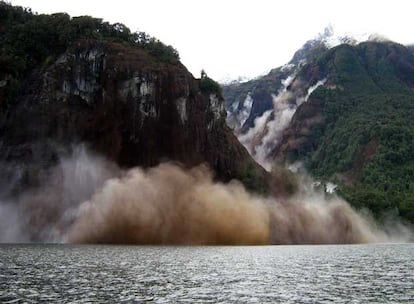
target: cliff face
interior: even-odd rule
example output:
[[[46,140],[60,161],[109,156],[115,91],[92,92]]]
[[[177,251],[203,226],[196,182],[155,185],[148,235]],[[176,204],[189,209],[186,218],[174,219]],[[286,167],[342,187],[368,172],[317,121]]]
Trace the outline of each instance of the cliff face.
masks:
[[[237,178],[245,181],[253,189],[258,182],[244,178],[250,174],[257,175],[259,182],[265,183],[266,174],[250,157],[225,124],[225,112],[220,92],[202,92],[199,87],[200,80],[195,79],[180,63],[175,64],[161,63],[141,48],[118,43],[90,40],[79,40],[71,45],[68,50],[46,69],[32,71],[24,80],[22,88],[7,110],[0,116],[0,152],[2,165],[8,163],[9,175],[20,170],[19,185],[35,184],[40,171],[55,163],[59,154],[69,151],[74,143],[86,143],[94,150],[125,167],[140,166],[152,166],[167,160],[179,161],[188,166],[206,163],[215,171],[219,179],[226,180]]]

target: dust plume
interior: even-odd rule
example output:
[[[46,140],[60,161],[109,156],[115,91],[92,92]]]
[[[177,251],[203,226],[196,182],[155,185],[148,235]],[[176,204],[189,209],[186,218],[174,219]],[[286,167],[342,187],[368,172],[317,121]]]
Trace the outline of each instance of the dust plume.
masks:
[[[364,217],[356,212],[345,202],[337,198],[330,201],[326,201],[322,198],[318,201],[313,201],[308,199],[304,202],[296,202],[292,201],[286,204],[277,204],[273,206],[269,210],[271,217],[271,228],[272,232],[270,242],[272,244],[345,244],[358,243],[385,242],[391,239],[387,235],[376,227],[373,221],[370,221],[368,217]]]
[[[243,186],[235,181],[226,185],[213,182],[210,173],[204,168],[196,168],[187,172],[175,165],[163,164],[148,171],[137,169],[130,171],[125,177],[108,181],[102,190],[81,206],[78,220],[69,232],[69,241],[79,243],[123,243],[146,244],[301,244],[382,242],[390,240],[385,233],[376,228],[374,224],[354,211],[347,203],[337,198],[328,202],[320,198],[299,198],[282,203],[270,198],[259,198],[247,193]]]
[[[344,201],[334,195],[316,191],[305,181],[300,180],[300,189],[296,194],[282,200],[259,196],[248,192],[240,182],[234,181],[225,184],[214,181],[213,174],[205,165],[187,169],[176,163],[164,163],[149,169],[136,168],[122,171],[116,165],[88,152],[85,148],[75,148],[72,154],[61,158],[59,164],[48,172],[48,176],[41,186],[9,199],[0,198],[0,242],[63,242],[86,243],[150,244],[223,245],[294,244],[355,243],[394,241],[406,241],[412,238],[412,229],[394,220],[387,229],[379,228],[370,217],[355,211]]]
[[[128,172],[124,177],[108,181],[105,186],[88,201],[82,204],[79,218],[72,228],[68,239],[73,242],[94,243],[177,244],[267,244],[269,239],[269,215],[265,206],[248,194],[240,184],[235,182],[225,185],[218,183],[213,183],[211,173],[204,167],[199,167],[186,171],[176,165],[166,163],[146,171],[139,169],[134,169]]]
[[[301,244],[386,242],[394,239],[392,235],[399,235],[400,229],[392,234],[388,234],[377,227],[371,218],[358,213],[350,207],[348,203],[335,196],[314,190],[308,181],[302,180],[300,190],[297,194],[283,201],[257,196],[247,192],[240,182],[235,181],[225,184],[214,182],[212,173],[204,166],[187,170],[176,164],[165,163],[147,170],[135,169],[126,172],[124,176],[107,181],[103,188],[94,194],[92,198],[80,205],[78,217],[67,236],[69,241],[79,243],[124,243],[147,244]]]

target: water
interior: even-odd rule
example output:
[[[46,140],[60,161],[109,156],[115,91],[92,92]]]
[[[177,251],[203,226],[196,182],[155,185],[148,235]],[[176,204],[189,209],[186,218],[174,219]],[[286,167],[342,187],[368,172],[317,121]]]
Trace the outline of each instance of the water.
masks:
[[[75,302],[104,302],[117,303],[126,302],[181,303],[373,303],[414,303],[414,244],[378,244],[372,245],[324,246],[207,247],[154,247],[132,246],[83,246],[61,245],[0,245],[0,303]]]

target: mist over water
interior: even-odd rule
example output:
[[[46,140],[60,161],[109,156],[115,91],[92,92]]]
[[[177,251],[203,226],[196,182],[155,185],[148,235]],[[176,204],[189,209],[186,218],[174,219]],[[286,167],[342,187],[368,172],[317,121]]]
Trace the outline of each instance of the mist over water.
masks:
[[[49,176],[38,189],[23,193],[12,200],[0,200],[0,242],[25,242],[30,241],[53,242],[142,244],[182,244],[205,245],[220,244],[237,245],[246,244],[361,243],[369,242],[408,241],[412,234],[410,228],[394,221],[387,227],[378,228],[374,221],[352,209],[346,202],[333,195],[327,196],[304,185],[299,193],[282,201],[269,197],[263,197],[247,192],[241,183],[234,181],[226,184],[215,182],[211,171],[202,165],[188,170],[176,163],[164,163],[149,169],[136,168],[129,170],[121,170],[116,165],[86,151],[83,146],[74,150],[72,155],[62,158],[59,164],[51,170]]]

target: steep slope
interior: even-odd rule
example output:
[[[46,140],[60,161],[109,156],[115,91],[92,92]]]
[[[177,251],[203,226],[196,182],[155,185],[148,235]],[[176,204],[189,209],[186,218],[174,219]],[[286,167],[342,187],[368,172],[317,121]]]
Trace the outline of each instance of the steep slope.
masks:
[[[226,101],[227,117],[227,123],[234,131],[239,140],[248,150],[251,155],[263,166],[270,171],[272,166],[271,152],[276,146],[282,135],[282,131],[286,128],[298,106],[307,100],[311,92],[326,80],[318,78],[299,79],[297,76],[306,62],[311,61],[329,48],[327,45],[333,34],[332,30],[328,28],[316,38],[305,43],[303,47],[295,53],[291,61],[285,66],[271,70],[267,75],[242,83],[235,83],[223,86],[223,95]]]
[[[290,83],[299,71],[307,62],[311,62],[333,46],[343,43],[352,44],[356,44],[355,40],[349,37],[339,37],[335,36],[332,26],[327,26],[323,32],[318,34],[315,38],[307,41],[300,49],[296,51],[289,63],[284,66],[273,69],[267,74],[256,78],[246,82],[235,82],[227,84],[223,86],[223,93],[226,103],[226,108],[228,112],[227,123],[231,127],[237,132],[242,133],[246,133],[249,129],[254,127],[254,120],[273,107],[274,103],[274,97],[278,95],[280,91],[287,87],[286,83]],[[302,88],[305,92],[307,88]]]
[[[302,70],[301,75],[305,75],[311,71],[318,71],[327,79],[326,83],[314,92],[308,102],[300,106],[295,114],[280,143],[274,151],[274,155],[277,159],[292,162],[299,160],[304,161],[309,171],[314,175],[323,179],[333,179],[342,185],[340,192],[352,203],[357,206],[366,206],[378,214],[388,209],[396,210],[399,214],[414,222],[414,191],[413,186],[414,178],[414,126],[413,122],[414,92],[414,56],[406,47],[390,42],[365,42],[356,46],[342,45],[330,50]]]
[[[214,170],[220,180],[240,179],[250,188],[263,192],[267,189],[266,174],[252,159],[225,124],[225,112],[220,92],[208,85],[212,80],[208,78],[195,79],[179,61],[175,50],[142,33],[130,33],[126,27],[119,24],[111,25],[90,17],[71,18],[65,14],[45,15],[33,15],[30,10],[12,7],[1,2],[1,39],[3,43],[0,72],[0,99],[2,106],[0,117],[0,160],[3,173],[1,177],[3,184],[14,179],[12,193],[16,193],[29,186],[34,186],[47,169],[55,163],[60,155],[69,153],[75,143],[87,143],[89,147],[124,167],[141,166],[145,167],[152,166],[164,161],[178,161],[188,166],[205,163]],[[60,26],[54,29],[49,26],[52,21]],[[20,60],[21,66],[12,65]]]
[[[264,112],[273,107],[272,98],[272,94],[276,95],[279,89],[281,88],[283,79],[287,78],[289,72],[282,69],[274,69],[267,75],[259,79],[252,80],[242,83],[234,83],[223,86],[223,95],[225,99],[226,108],[228,112],[227,119],[227,124],[236,131],[245,132],[254,126],[254,119],[263,115]]]

